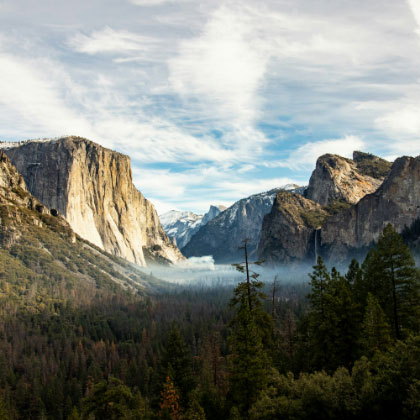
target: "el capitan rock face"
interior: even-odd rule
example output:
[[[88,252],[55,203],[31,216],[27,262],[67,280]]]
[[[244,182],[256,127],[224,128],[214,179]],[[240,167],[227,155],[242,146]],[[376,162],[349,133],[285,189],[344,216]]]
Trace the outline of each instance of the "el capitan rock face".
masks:
[[[130,158],[125,155],[112,151],[90,141],[79,137],[67,137],[56,140],[46,141],[29,141],[15,147],[11,144],[5,151],[24,178],[29,191],[44,204],[62,214],[76,233],[106,251],[141,265],[145,265],[147,260],[176,262],[184,257],[162,229],[158,216],[153,206],[133,185]]]
[[[382,173],[376,173],[368,170],[375,164],[373,160],[367,163],[366,159],[370,156],[374,158],[381,159],[371,155],[355,152],[357,160],[356,161],[331,154],[327,154],[318,158],[315,169],[312,174],[310,179],[308,188],[305,193],[305,197],[322,205],[327,206],[337,201],[355,204],[361,200],[366,194],[370,194],[376,191],[383,181]],[[378,178],[371,176],[375,174]],[[357,166],[360,165],[361,169]]]
[[[264,259],[269,265],[280,262],[285,264],[296,262],[314,261],[317,246],[315,242],[319,240],[317,231],[328,214],[319,204],[307,199],[300,195],[285,191],[278,192],[271,211],[264,217],[261,234],[261,238],[258,247],[258,255],[259,259]]]
[[[390,222],[400,233],[405,226],[410,226],[416,218],[420,218],[420,156],[417,157],[402,157],[397,159],[392,166],[391,171],[379,189],[374,193],[366,196],[355,205],[334,216],[330,217],[323,226],[321,232],[321,253],[327,260],[342,261],[346,260],[352,251],[366,247],[377,241],[384,227]]]

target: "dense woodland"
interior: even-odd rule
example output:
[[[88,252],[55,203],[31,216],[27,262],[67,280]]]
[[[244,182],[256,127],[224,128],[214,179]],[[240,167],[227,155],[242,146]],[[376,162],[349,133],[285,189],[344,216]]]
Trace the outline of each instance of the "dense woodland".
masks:
[[[38,293],[31,293],[31,280],[20,272],[12,278],[11,259],[0,271],[1,308],[0,323],[0,419],[102,420],[125,419],[219,420],[224,419],[420,419],[420,275],[410,251],[390,224],[385,229],[377,245],[371,249],[361,265],[354,259],[344,274],[326,267],[320,257],[306,283],[286,282],[279,278],[263,284],[258,277],[258,265],[251,265],[249,274],[243,264],[236,265],[245,278],[233,291],[230,287],[206,288],[180,288],[143,296],[97,285],[96,295],[91,290],[84,298],[82,290],[67,286],[65,277],[43,279],[43,289],[50,299],[40,301]],[[27,264],[32,271],[39,262],[28,259]]]

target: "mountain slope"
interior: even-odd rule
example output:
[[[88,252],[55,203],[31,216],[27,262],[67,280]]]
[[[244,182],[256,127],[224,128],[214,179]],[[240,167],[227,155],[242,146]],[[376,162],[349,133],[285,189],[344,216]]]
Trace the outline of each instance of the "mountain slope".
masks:
[[[88,140],[77,137],[67,137],[49,141],[32,141],[21,143],[15,146],[9,144],[5,150],[12,162],[23,176],[30,192],[49,208],[53,208],[63,215],[76,233],[107,252],[144,266],[146,261],[175,262],[184,258],[177,247],[173,245],[161,226],[158,216],[153,206],[133,185],[130,161],[129,157],[105,148]]]
[[[162,286],[163,282],[143,274],[131,264],[120,258],[108,254],[82,239],[74,233],[66,220],[52,212],[29,193],[22,177],[11,164],[7,156],[0,151],[0,299],[6,302],[8,306],[12,305],[14,300],[23,302],[25,306],[41,308],[54,301],[70,298],[79,303],[86,302],[98,294],[106,296],[127,292],[144,294]]]
[[[167,234],[177,245],[181,249],[187,245],[193,235],[197,232],[199,228],[205,225],[219,214],[226,209],[224,206],[215,206],[211,205],[207,213],[203,215],[199,215],[192,212],[184,212],[172,210],[159,216],[163,228]]]
[[[265,215],[270,212],[275,198],[278,192],[283,190],[283,188],[277,188],[267,192],[256,194],[240,200],[235,203],[212,220],[206,225],[200,228],[196,234],[192,236],[191,240],[182,250],[185,256],[190,257],[195,256],[212,255],[217,263],[236,262],[243,257],[243,252],[239,249],[244,239],[248,239],[248,248],[250,257],[254,259],[260,238],[262,222]],[[292,189],[298,188],[298,186],[287,186]]]

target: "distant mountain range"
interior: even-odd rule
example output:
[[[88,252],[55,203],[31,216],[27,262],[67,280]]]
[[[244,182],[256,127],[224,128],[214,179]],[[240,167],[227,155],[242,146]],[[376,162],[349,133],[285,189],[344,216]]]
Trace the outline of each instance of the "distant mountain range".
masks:
[[[174,210],[165,213],[159,216],[162,226],[167,234],[177,246],[181,249],[185,247],[192,237],[201,227],[205,225],[219,214],[227,208],[221,205],[217,206],[211,205],[207,213],[203,215],[192,213],[194,212],[185,212]]]
[[[285,186],[251,196],[240,200],[236,202],[205,225],[201,226],[191,238],[187,245],[181,249],[185,256],[190,257],[208,255],[212,255],[217,263],[233,262],[241,258],[243,253],[239,248],[245,238],[248,240],[248,244],[249,252],[251,257],[255,256],[260,236],[263,217],[271,210],[276,194],[280,191],[286,190],[291,191],[297,194],[302,194],[306,188],[294,184],[290,184]]]

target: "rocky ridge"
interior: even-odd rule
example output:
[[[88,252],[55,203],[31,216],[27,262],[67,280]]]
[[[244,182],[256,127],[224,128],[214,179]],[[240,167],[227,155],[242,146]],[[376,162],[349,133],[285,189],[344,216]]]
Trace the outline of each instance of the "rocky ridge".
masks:
[[[65,218],[76,233],[101,249],[142,266],[149,262],[176,262],[184,258],[179,250],[170,240],[162,228],[157,214],[153,206],[133,185],[130,157],[105,148],[88,140],[78,137],[66,137],[48,141],[30,141],[4,147],[5,152],[22,175],[31,194],[48,207],[55,210]]]
[[[331,204],[335,201],[341,201],[352,204],[356,204],[362,198],[367,194],[373,193],[382,184],[384,177],[375,178],[367,174],[367,165],[362,165],[366,162],[361,153],[356,152],[357,161],[349,159],[337,155],[327,154],[317,158],[316,167],[311,176],[308,188],[305,192],[305,197],[318,203],[323,206],[327,206]],[[365,169],[359,170],[358,162]],[[374,173],[368,172],[372,175]]]
[[[367,195],[355,205],[329,218],[322,227],[320,241],[322,255],[328,260],[343,261],[353,252],[360,249],[369,247],[372,243],[377,241],[384,227],[390,222],[398,232],[402,232],[405,227],[410,227],[414,221],[420,217],[420,156],[415,158],[406,156],[397,159],[393,164],[391,171],[380,187],[373,194]]]

